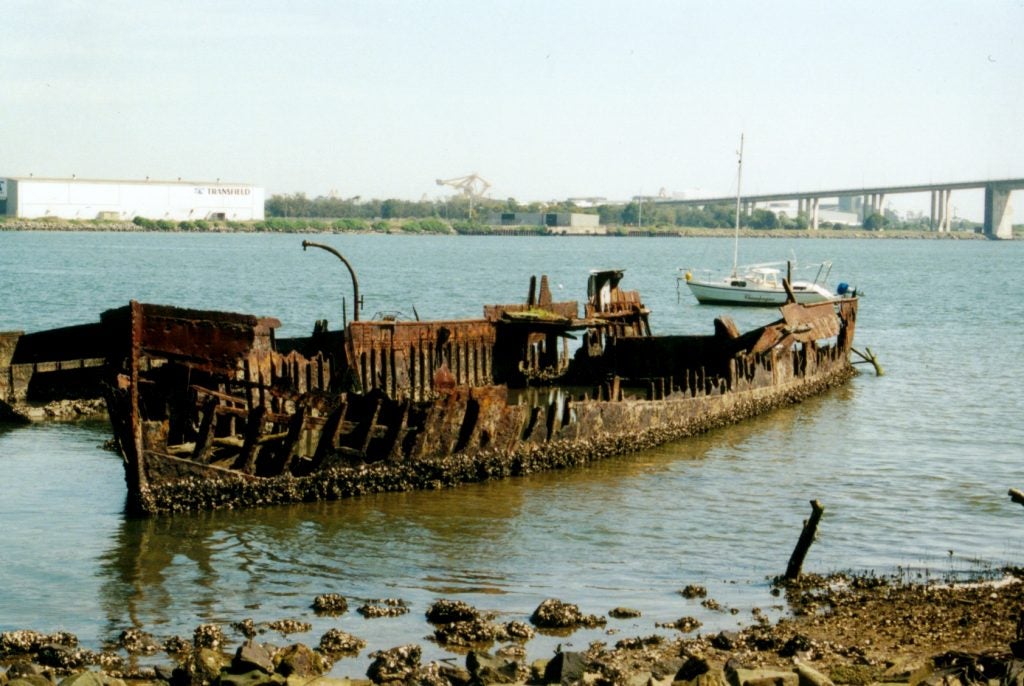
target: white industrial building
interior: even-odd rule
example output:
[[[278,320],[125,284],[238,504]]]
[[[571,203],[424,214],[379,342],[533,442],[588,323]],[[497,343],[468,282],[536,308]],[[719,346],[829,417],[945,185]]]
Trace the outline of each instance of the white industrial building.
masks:
[[[30,219],[38,218],[131,220],[138,217],[156,220],[264,220],[265,189],[244,184],[195,181],[164,181],[98,180],[66,178],[10,177],[0,179],[0,215]]]

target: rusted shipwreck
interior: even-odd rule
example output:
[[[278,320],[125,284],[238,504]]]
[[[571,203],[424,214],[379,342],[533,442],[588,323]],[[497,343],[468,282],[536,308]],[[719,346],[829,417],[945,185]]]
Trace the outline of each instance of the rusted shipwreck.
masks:
[[[358,320],[358,315],[337,332],[319,324],[308,338],[277,338],[277,319],[137,303],[103,313],[101,323],[111,347],[107,359],[107,403],[116,441],[125,461],[129,509],[142,514],[331,499],[372,492],[435,488],[577,465],[675,440],[803,399],[849,379],[858,300],[781,307],[782,319],[742,334],[725,316],[715,320],[713,335],[654,336],[649,330],[649,312],[636,292],[621,289],[622,270],[591,272],[586,303],[552,301],[546,278],[532,280],[525,304],[484,306],[481,319],[442,321]]]

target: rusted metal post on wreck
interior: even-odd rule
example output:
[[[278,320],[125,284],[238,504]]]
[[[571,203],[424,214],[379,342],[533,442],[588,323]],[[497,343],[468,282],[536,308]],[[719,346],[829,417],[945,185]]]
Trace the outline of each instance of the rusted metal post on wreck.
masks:
[[[353,285],[354,310],[353,321],[359,321],[359,315],[360,303],[358,281],[354,270],[349,262],[339,251],[332,247],[324,244],[303,240],[302,245],[304,250],[310,246],[320,248],[333,254],[341,260],[348,270],[351,276]]]
[[[128,509],[133,512],[144,513],[151,505],[148,501],[150,496],[148,478],[145,471],[145,449],[139,392],[140,363],[143,335],[143,306],[135,301],[131,301],[129,309],[129,319],[131,331],[128,372],[128,389],[129,421],[131,440],[130,448],[122,444],[121,448],[127,462],[126,479],[129,495]]]
[[[791,282],[788,276],[784,278],[782,284],[787,294],[787,304],[793,303],[797,302],[796,297],[791,285]]]
[[[825,509],[817,499],[810,501],[812,508],[812,516],[805,522],[801,535],[789,561],[785,576],[786,580],[796,580],[800,575],[804,559],[815,537],[818,524]]]

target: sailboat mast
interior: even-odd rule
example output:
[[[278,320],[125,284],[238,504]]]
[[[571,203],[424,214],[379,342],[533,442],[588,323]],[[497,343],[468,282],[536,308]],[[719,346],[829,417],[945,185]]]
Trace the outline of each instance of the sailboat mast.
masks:
[[[741,133],[741,138],[738,156],[737,190],[735,216],[734,241],[734,255],[732,276],[737,277],[738,257],[738,244],[740,220],[741,196],[742,168],[744,134]]]

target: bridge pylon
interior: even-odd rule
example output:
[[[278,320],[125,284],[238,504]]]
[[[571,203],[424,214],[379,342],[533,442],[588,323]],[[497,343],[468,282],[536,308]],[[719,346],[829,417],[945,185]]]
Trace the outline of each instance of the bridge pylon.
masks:
[[[1011,194],[1013,189],[1008,186],[1002,186],[998,184],[986,184],[985,188],[984,209],[984,233],[987,237],[995,239],[1013,239],[1012,219],[1013,215],[1012,199]]]

